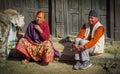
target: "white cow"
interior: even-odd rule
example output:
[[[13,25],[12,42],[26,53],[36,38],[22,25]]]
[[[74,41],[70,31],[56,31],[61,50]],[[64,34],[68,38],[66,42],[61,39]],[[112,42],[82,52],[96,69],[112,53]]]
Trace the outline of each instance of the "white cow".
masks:
[[[9,25],[11,25],[10,28],[8,37],[7,48],[7,55],[9,55],[10,49],[14,49],[16,45],[17,36],[20,30],[24,25],[25,24],[24,20],[24,16],[19,13],[15,10],[11,9],[7,9],[9,10],[5,10],[4,13],[8,15],[9,15],[11,24]]]
[[[11,49],[15,48],[16,44],[16,39],[17,37],[15,36],[19,35],[16,33],[19,33],[19,29],[24,26],[25,22],[24,24],[24,16],[20,15],[14,15],[13,17],[12,15],[10,22],[11,20],[11,25],[12,25],[9,32],[8,41],[8,50],[7,48],[8,52],[7,51],[8,55],[10,50]]]
[[[12,49],[15,48],[16,44],[17,33],[19,33],[20,28],[22,28],[23,27],[25,23],[24,20],[24,16],[20,14],[20,13],[15,10],[11,9],[8,9],[0,13],[0,53],[3,52],[7,54],[8,56],[11,48]]]

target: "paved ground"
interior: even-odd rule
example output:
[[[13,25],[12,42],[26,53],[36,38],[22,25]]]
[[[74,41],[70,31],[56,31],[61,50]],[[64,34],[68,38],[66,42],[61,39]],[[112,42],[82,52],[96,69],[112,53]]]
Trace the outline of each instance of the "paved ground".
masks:
[[[42,66],[34,62],[31,62],[25,65],[21,65],[20,61],[11,60],[7,61],[9,60],[5,60],[1,62],[0,63],[0,74],[101,74],[105,73],[103,71],[103,69],[101,65],[93,65],[90,69],[82,70],[73,70],[72,67],[72,61],[71,63],[69,62],[59,62],[55,61],[51,63],[47,66]]]
[[[37,63],[33,61],[32,61],[25,65],[22,65],[20,61],[21,60],[21,56],[20,56],[21,54],[16,53],[12,52],[10,57],[6,61],[6,58],[1,56],[0,59],[0,74],[120,74],[120,64],[119,60],[120,62],[119,55],[120,57],[119,51],[120,47],[112,46],[108,44],[106,44],[106,49],[105,47],[106,52],[104,54],[96,56],[92,56],[91,59],[93,64],[92,67],[85,70],[76,70],[72,69],[73,63],[74,65],[74,60],[73,55],[74,57],[73,51],[70,46],[70,41],[66,40],[58,40],[60,41],[56,40],[52,40],[54,41],[54,45],[56,49],[60,49],[59,50],[62,54],[61,58],[59,59],[60,60],[56,59],[51,63],[47,66],[43,66],[39,63]]]

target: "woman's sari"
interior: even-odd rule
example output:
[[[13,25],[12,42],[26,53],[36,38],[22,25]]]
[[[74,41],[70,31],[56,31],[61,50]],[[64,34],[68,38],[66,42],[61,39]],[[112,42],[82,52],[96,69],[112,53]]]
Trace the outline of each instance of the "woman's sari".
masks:
[[[21,38],[16,48],[16,49],[28,57],[34,59],[36,61],[38,61],[42,59],[43,61],[49,63],[47,62],[52,62],[54,57],[54,50],[52,46],[50,41],[44,41],[40,43],[36,43],[31,40],[27,40],[26,38]]]
[[[36,61],[42,60],[47,63],[52,62],[54,57],[54,53],[56,56],[60,56],[60,53],[56,50],[54,48],[50,40],[44,40],[44,38],[41,38],[45,36],[40,37],[42,36],[39,35],[39,32],[38,34],[34,28],[34,23],[35,25],[34,21],[32,22],[31,22],[27,29],[26,33],[25,34],[24,38],[21,38],[16,47],[16,49],[28,57],[34,59]],[[47,23],[43,23],[43,26],[47,25],[45,24]],[[44,27],[40,27],[43,28],[44,30]],[[47,30],[47,27],[46,28]],[[48,29],[49,31],[49,28]]]

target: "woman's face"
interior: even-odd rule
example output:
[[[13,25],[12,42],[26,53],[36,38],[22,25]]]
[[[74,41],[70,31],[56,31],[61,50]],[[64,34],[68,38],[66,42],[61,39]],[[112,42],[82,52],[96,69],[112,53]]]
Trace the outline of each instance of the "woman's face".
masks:
[[[98,20],[98,18],[96,17],[90,16],[89,15],[88,20],[90,24],[95,24]]]
[[[36,15],[35,19],[37,24],[40,24],[44,22],[45,20],[45,14],[43,13],[38,13],[40,14]]]

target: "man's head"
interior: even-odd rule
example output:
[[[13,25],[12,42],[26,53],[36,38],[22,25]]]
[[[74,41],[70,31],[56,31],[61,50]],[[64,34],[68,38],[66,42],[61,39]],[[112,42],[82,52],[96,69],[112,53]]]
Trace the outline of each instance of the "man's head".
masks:
[[[91,10],[89,13],[89,15],[88,20],[90,24],[96,24],[94,23],[98,22],[98,14],[95,10]]]

